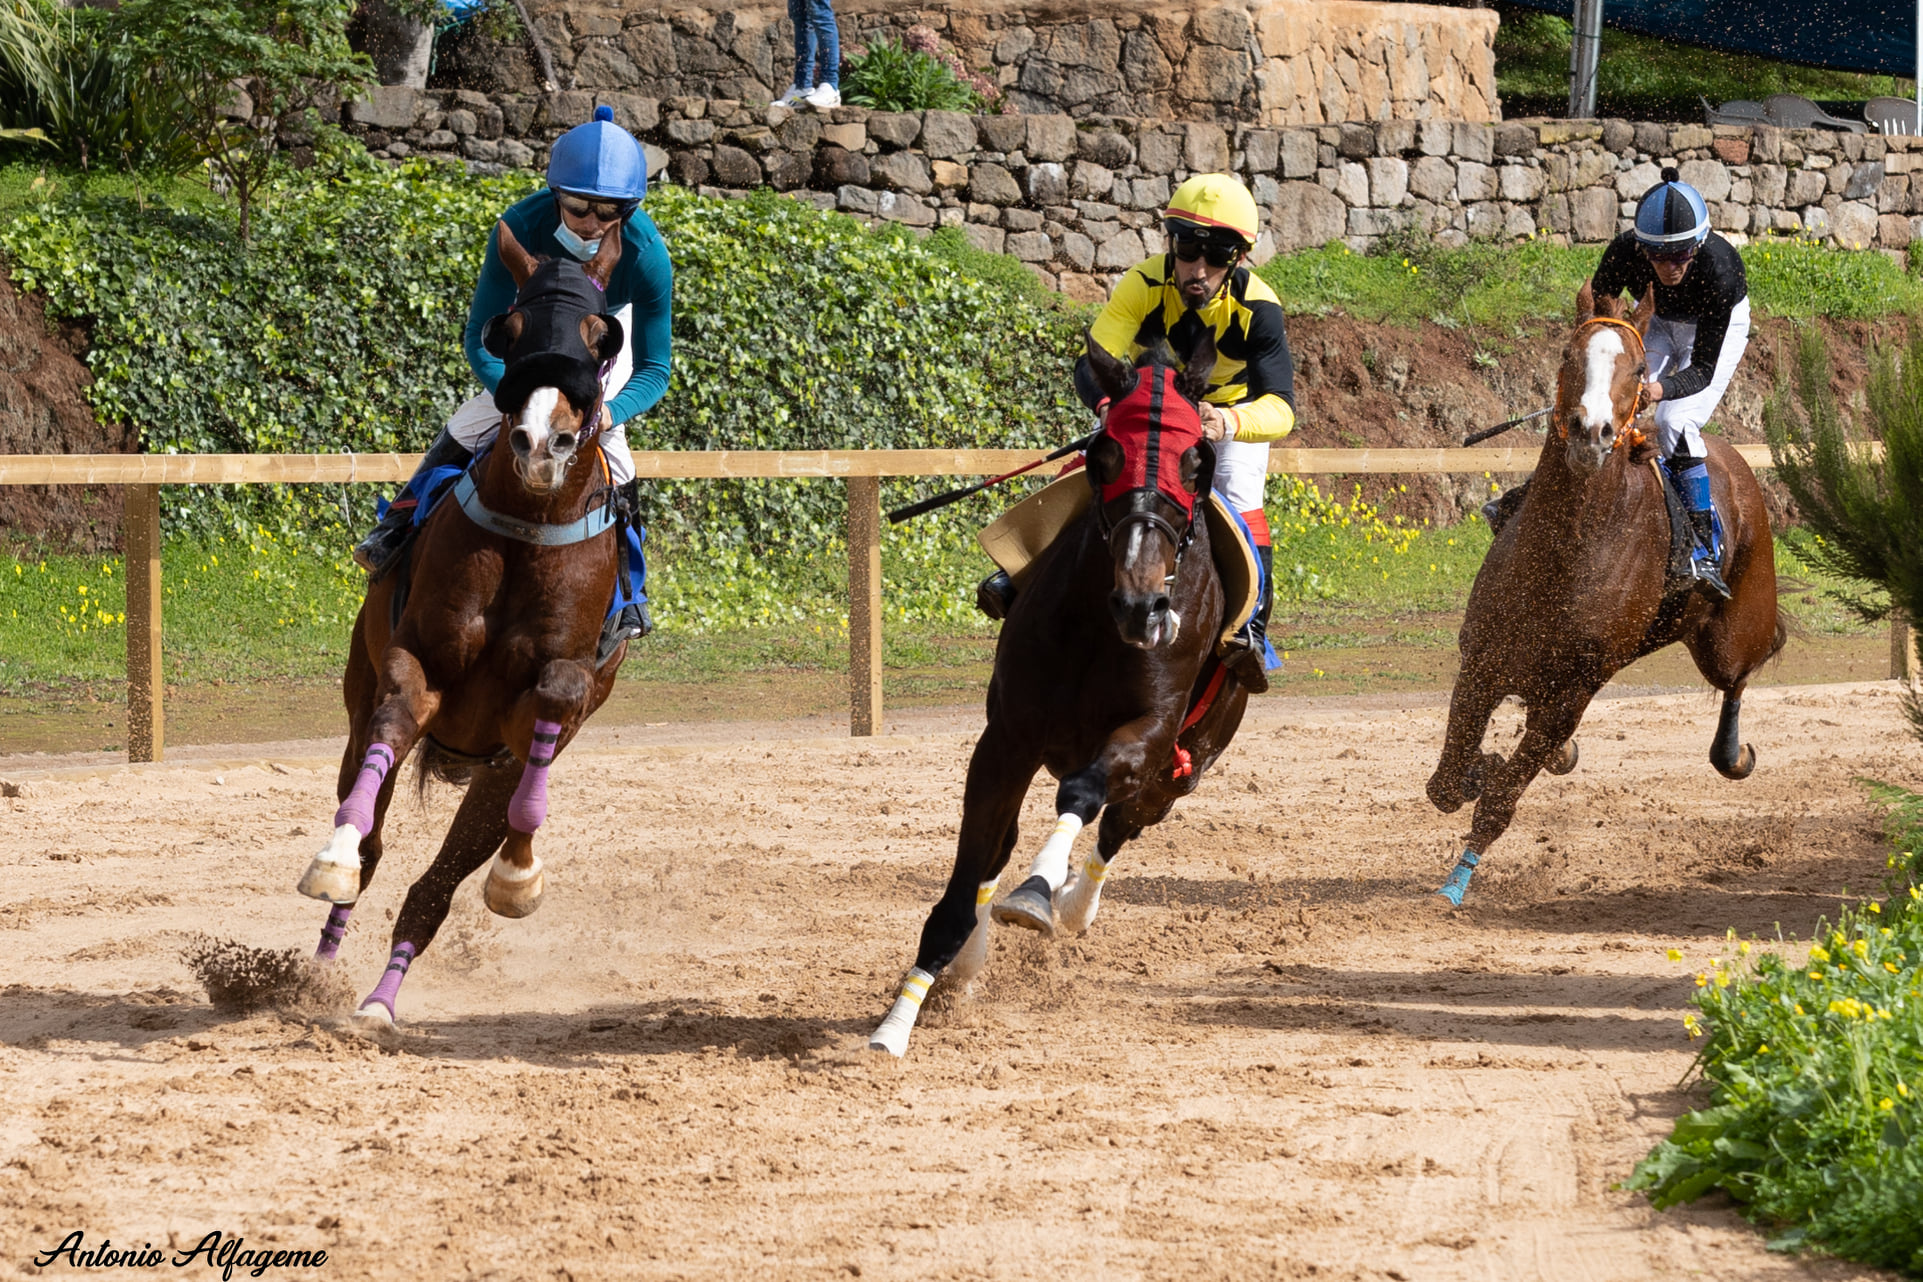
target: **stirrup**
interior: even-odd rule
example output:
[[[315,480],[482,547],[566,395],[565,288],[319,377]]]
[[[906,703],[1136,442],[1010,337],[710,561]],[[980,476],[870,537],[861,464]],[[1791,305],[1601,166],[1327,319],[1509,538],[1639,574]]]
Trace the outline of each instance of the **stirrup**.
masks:
[[[652,621],[644,603],[636,602],[624,607],[607,621],[597,647],[596,666],[603,665],[623,642],[644,638],[653,631]]]
[[[1222,659],[1223,663],[1250,694],[1263,694],[1270,690],[1270,682],[1265,666],[1265,647],[1259,643],[1252,645],[1245,644],[1241,637],[1232,640]]]
[[[410,541],[412,530],[410,522],[391,526],[384,523],[376,526],[353,550],[351,559],[369,575],[370,582],[377,580],[396,564]]]
[[[1012,606],[1016,593],[1012,579],[1005,571],[998,569],[978,585],[975,602],[984,615],[993,620],[1003,620]]]
[[[1691,573],[1696,585],[1719,601],[1726,602],[1732,599],[1732,592],[1720,573],[1720,569],[1712,558],[1706,557],[1692,558]]]

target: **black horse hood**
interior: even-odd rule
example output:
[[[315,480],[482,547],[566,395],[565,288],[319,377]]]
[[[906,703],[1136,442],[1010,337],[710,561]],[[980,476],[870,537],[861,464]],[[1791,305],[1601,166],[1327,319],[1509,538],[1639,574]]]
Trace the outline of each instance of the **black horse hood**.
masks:
[[[578,408],[593,407],[600,395],[599,373],[602,364],[621,348],[621,323],[604,311],[605,296],[577,262],[561,258],[542,261],[519,291],[513,312],[490,319],[483,335],[483,346],[506,363],[506,369],[494,393],[495,406],[505,413],[518,413],[536,387],[555,386]],[[601,315],[609,327],[599,352],[589,347],[581,335],[583,319]],[[509,341],[507,315],[519,315],[519,333]]]

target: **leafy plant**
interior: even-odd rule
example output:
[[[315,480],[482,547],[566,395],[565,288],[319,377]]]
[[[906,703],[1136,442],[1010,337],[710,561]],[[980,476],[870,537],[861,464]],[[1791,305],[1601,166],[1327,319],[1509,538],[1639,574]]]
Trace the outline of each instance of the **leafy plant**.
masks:
[[[1875,783],[1871,794],[1887,808],[1893,843],[1888,900],[1843,910],[1833,928],[1821,922],[1803,960],[1787,957],[1792,944],[1759,951],[1729,933],[1730,949],[1697,974],[1696,1005],[1705,1019],[1684,1019],[1692,1034],[1708,1034],[1697,1064],[1710,1088],[1710,1107],[1688,1114],[1636,1169],[1627,1187],[1647,1190],[1656,1206],[1667,1207],[1721,1188],[1740,1203],[1747,1215],[1781,1229],[1773,1248],[1812,1247],[1923,1278],[1923,1274],[1923,1091],[1923,888],[1918,888],[1918,853],[1923,851],[1923,795]]]
[[[1793,393],[1787,379],[1765,408],[1764,425],[1778,473],[1797,503],[1808,535],[1798,552],[1822,568],[1863,587],[1836,591],[1835,596],[1867,620],[1881,619],[1893,609],[1923,619],[1923,336],[1912,341],[1904,353],[1881,347],[1875,354],[1865,400],[1866,433],[1850,431],[1829,386],[1829,359],[1821,333],[1812,329],[1799,336]],[[1914,728],[1923,737],[1923,699],[1913,687],[1904,702]],[[1883,441],[1883,458],[1875,460],[1860,448],[1863,436]]]
[[[986,96],[951,65],[930,52],[913,48],[884,36],[849,57],[842,84],[844,100],[851,105],[887,111],[949,110],[975,112],[986,106]]]
[[[267,180],[282,132],[311,133],[319,126],[319,105],[364,87],[372,77],[372,63],[348,47],[344,28],[353,8],[350,0],[125,0],[117,18],[131,34],[133,49],[156,66],[171,67],[184,109],[180,123],[237,199],[241,239],[251,237],[253,204]],[[245,83],[245,93],[236,95],[236,82]]]

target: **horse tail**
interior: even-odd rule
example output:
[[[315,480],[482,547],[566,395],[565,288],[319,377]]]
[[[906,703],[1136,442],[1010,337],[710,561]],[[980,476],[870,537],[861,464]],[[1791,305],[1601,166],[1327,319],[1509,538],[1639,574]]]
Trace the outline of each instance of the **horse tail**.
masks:
[[[415,756],[415,780],[418,798],[425,801],[431,782],[435,781],[462,787],[468,783],[480,762],[469,756],[452,752],[441,745],[430,735],[423,735]]]

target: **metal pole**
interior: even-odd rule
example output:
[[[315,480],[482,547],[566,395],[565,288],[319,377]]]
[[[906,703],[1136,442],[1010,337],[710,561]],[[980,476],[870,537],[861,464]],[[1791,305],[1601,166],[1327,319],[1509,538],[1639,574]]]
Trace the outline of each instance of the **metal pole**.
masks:
[[[849,564],[850,736],[861,737],[875,734],[882,717],[882,641],[880,535],[880,481],[878,477],[849,476],[846,481],[848,503],[847,530]]]
[[[1604,0],[1575,0],[1572,15],[1571,83],[1569,118],[1593,118],[1596,111],[1596,83]]]

